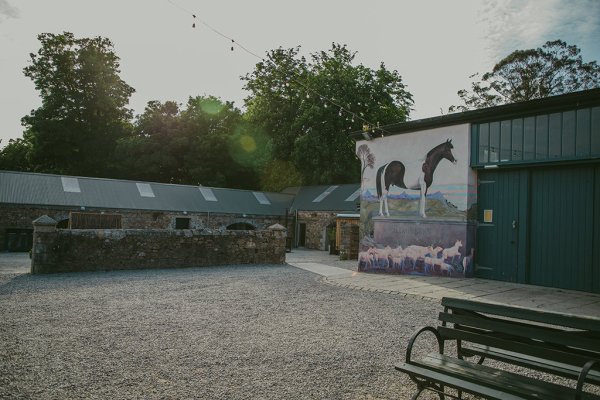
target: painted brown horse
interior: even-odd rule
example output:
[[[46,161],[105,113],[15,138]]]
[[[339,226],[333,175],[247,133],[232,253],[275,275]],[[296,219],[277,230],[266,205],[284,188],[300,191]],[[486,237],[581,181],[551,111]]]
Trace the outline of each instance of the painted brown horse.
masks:
[[[385,209],[385,215],[390,216],[389,212],[387,199],[390,186],[393,185],[401,188],[413,190],[420,190],[419,214],[426,219],[425,208],[425,201],[428,189],[432,185],[434,172],[439,163],[443,158],[455,164],[457,162],[452,153],[453,146],[450,138],[446,141],[431,149],[427,154],[421,168],[421,172],[407,184],[405,178],[406,169],[404,164],[399,161],[393,161],[380,167],[377,172],[376,178],[377,192],[380,203],[379,215],[384,215],[384,207]]]

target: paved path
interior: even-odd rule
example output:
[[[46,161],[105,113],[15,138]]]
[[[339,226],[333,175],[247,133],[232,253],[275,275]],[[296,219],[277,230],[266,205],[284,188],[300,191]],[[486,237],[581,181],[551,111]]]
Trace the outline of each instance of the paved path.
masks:
[[[295,250],[286,254],[286,261],[290,265],[322,275],[327,283],[353,289],[373,291],[405,296],[410,295],[422,298],[440,299],[445,296],[499,303],[511,305],[587,316],[600,317],[600,294],[512,283],[474,278],[452,278],[364,273],[356,271],[357,261],[340,261],[335,257],[321,251]]]

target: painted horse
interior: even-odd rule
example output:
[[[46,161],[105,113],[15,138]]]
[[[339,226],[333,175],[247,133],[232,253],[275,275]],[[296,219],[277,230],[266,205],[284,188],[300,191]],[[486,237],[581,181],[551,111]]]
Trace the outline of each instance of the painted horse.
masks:
[[[415,175],[406,181],[405,180],[406,167],[401,161],[393,161],[380,167],[377,172],[376,178],[377,192],[380,203],[379,215],[383,216],[385,207],[385,215],[389,216],[388,202],[387,199],[390,186],[393,185],[403,189],[420,190],[419,215],[426,219],[425,208],[425,201],[428,188],[432,185],[434,172],[439,163],[442,159],[446,159],[454,164],[457,162],[452,153],[453,146],[450,138],[447,141],[438,145],[430,150],[427,154],[419,173],[415,171]]]

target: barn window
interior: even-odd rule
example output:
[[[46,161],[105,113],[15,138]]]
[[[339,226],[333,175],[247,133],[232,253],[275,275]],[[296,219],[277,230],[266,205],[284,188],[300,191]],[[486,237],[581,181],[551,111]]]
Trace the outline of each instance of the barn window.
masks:
[[[190,218],[175,218],[175,229],[190,229]]]
[[[228,230],[253,230],[257,229],[251,224],[246,222],[238,222],[229,225],[225,228]]]

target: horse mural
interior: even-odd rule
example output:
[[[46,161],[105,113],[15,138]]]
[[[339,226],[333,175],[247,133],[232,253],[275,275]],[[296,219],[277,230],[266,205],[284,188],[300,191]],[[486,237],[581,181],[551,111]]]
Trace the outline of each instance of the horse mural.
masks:
[[[390,186],[394,185],[400,188],[414,190],[420,190],[419,213],[421,217],[426,218],[425,209],[425,203],[427,192],[433,181],[433,175],[437,166],[442,159],[446,159],[454,164],[457,162],[452,153],[453,146],[451,139],[447,139],[447,141],[438,145],[430,150],[427,154],[425,160],[422,165],[420,172],[414,171],[413,176],[407,175],[410,178],[405,181],[406,167],[401,161],[393,161],[384,165],[378,169],[376,177],[377,193],[380,203],[379,215],[383,216],[385,207],[385,215],[390,216],[389,212],[387,199]]]

